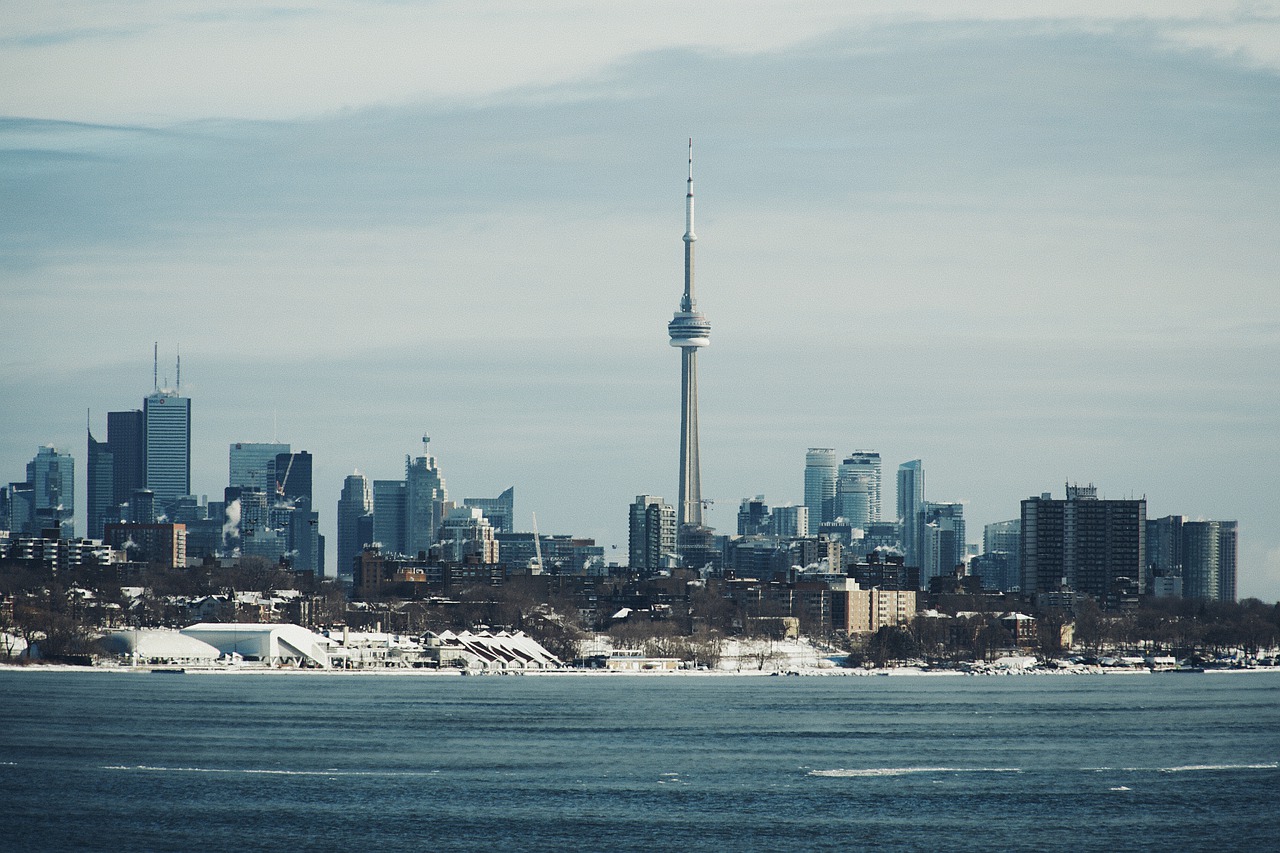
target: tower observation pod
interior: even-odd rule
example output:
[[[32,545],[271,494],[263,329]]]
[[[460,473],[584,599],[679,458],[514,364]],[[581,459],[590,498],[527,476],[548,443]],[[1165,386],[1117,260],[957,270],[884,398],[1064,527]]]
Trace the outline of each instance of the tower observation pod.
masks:
[[[684,290],[679,309],[668,325],[671,346],[681,349],[681,372],[682,382],[679,499],[677,511],[679,529],[689,526],[703,528],[703,503],[701,497],[698,428],[697,376],[697,351],[709,345],[710,325],[705,316],[698,311],[694,288],[694,200],[691,138],[689,143],[689,166],[685,207],[686,225],[684,236]]]

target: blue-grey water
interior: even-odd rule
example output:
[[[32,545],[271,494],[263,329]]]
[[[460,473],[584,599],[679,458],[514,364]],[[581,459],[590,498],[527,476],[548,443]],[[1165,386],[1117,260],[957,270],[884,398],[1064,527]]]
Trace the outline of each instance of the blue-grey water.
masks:
[[[1276,850],[1280,790],[1280,674],[945,678],[487,677],[163,675],[0,671],[0,850],[394,851],[513,850]]]

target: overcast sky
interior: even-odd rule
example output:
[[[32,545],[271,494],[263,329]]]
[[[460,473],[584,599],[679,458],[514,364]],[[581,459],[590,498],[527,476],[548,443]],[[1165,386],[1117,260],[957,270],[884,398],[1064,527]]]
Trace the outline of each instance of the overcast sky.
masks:
[[[138,407],[151,386],[151,342],[160,341],[162,380],[182,347],[183,389],[193,400],[193,489],[220,498],[230,442],[280,440],[316,454],[316,498],[333,560],[335,503],[346,473],[395,478],[428,432],[452,497],[491,496],[514,484],[519,526],[594,537],[616,558],[625,553],[627,504],[640,492],[676,497],[680,362],[665,333],[681,291],[685,143],[696,138],[698,298],[714,329],[700,360],[703,481],[713,526],[732,533],[741,497],[800,503],[805,448],[877,449],[885,459],[885,507],[898,462],[923,458],[927,499],[965,501],[971,542],[988,522],[1017,517],[1021,498],[1093,481],[1103,497],[1147,496],[1149,514],[1240,520],[1240,596],[1280,599],[1280,293],[1280,4],[1184,2],[937,3],[324,3],[167,3],[0,3],[0,481],[20,480],[40,444],[52,443],[76,455],[78,524],[83,531],[86,409],[101,439],[107,411]]]

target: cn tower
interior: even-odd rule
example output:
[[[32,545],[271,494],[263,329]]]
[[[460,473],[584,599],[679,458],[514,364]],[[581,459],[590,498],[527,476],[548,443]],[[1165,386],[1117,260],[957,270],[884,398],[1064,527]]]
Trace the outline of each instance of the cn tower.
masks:
[[[698,310],[694,290],[694,203],[692,161],[692,142],[690,138],[686,204],[686,226],[684,236],[684,290],[679,309],[668,326],[671,346],[679,348],[682,354],[682,382],[679,498],[677,524],[680,531],[687,526],[703,528],[703,505],[701,496],[698,428],[697,375],[697,350],[709,345],[710,323]]]

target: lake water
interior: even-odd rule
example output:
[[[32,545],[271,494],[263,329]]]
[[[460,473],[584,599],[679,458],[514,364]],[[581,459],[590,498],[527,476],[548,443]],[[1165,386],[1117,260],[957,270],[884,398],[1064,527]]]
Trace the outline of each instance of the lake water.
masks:
[[[1280,843],[1280,674],[1023,677],[433,677],[317,675],[177,675],[0,671],[0,850],[397,851],[508,850],[1274,850]]]

